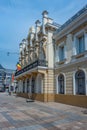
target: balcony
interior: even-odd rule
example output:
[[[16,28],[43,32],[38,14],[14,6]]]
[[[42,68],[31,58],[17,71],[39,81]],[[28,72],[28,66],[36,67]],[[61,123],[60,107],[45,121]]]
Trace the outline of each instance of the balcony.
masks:
[[[44,60],[36,60],[36,61],[28,65],[22,69],[18,71],[16,71],[15,76],[17,76],[25,72],[29,71],[29,70],[34,68],[38,66],[39,66],[43,67],[41,66],[46,67],[48,66],[48,62]]]

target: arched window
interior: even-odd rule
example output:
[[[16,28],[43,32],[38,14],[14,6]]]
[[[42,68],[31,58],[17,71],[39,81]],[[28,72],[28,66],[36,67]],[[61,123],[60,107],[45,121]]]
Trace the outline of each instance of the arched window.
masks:
[[[78,70],[80,71],[77,71],[75,75],[76,87],[76,94],[79,94],[84,95],[85,93],[85,74],[82,70]]]
[[[64,94],[64,78],[63,74],[60,74],[58,78],[58,84],[59,88],[58,89],[60,94]]]

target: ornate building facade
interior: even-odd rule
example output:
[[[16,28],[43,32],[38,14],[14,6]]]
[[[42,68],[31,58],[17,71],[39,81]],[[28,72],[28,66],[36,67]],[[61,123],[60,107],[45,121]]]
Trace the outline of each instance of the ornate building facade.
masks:
[[[27,38],[22,40],[22,43],[20,43],[20,56],[19,61],[22,68],[21,70],[16,72],[15,75],[15,76],[18,81],[18,95],[26,97],[28,93],[32,93],[32,98],[42,101],[54,101],[54,90],[55,92],[54,83],[54,46],[52,36],[53,38],[53,33],[58,29],[60,25],[57,24],[52,21],[54,20],[48,17],[48,12],[46,11],[45,10],[42,14],[42,25],[38,19],[35,23],[35,28],[33,27],[30,28],[29,31]]]
[[[18,95],[25,97],[27,97],[27,93],[32,93],[32,97],[36,100],[43,101],[54,101],[68,104],[87,107],[87,4],[85,7],[78,12],[66,22],[61,26],[58,24],[54,23],[52,19],[48,17],[48,12],[46,11],[45,10],[42,14],[42,25],[38,19],[35,23],[35,28],[33,27],[30,28],[29,33],[26,39],[23,39],[21,43],[20,44],[20,54],[19,61],[22,67],[23,68],[15,73],[15,77],[18,82]]]

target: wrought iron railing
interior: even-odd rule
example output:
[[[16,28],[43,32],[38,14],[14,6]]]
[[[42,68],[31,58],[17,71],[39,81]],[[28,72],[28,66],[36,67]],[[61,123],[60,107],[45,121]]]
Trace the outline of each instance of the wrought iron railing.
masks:
[[[25,72],[38,66],[48,67],[46,66],[48,66],[48,62],[44,60],[36,60],[36,61],[28,65],[22,69],[18,71],[15,72],[15,76],[17,76]]]

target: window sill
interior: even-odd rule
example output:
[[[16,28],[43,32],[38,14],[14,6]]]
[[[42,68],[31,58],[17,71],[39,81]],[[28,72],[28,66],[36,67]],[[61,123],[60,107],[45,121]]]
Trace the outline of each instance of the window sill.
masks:
[[[64,59],[58,62],[59,66],[60,64],[64,64],[66,61],[66,59]]]
[[[85,51],[83,52],[72,56],[72,59],[76,59],[84,57],[87,53],[87,51]]]
[[[84,57],[84,53],[80,53],[75,56],[77,58]]]

